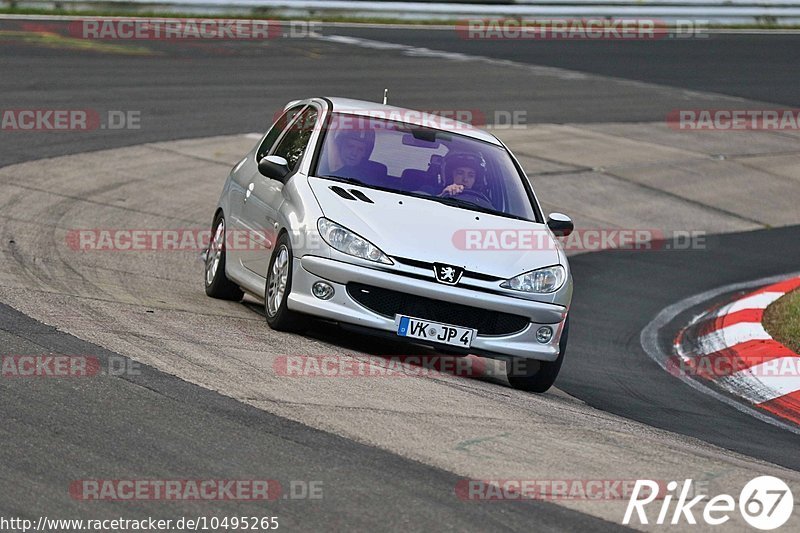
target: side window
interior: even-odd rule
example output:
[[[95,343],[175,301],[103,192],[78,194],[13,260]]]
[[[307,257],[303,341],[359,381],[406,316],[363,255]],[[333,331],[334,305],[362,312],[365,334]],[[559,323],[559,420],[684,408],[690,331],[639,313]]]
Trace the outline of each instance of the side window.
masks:
[[[317,120],[317,110],[310,105],[290,126],[288,130],[272,153],[274,155],[280,156],[286,159],[291,172],[295,171],[307,147],[307,145]]]
[[[286,127],[297,115],[305,107],[305,103],[293,107],[283,113],[275,122],[271,128],[257,151],[256,162],[260,161],[263,157],[267,156]]]

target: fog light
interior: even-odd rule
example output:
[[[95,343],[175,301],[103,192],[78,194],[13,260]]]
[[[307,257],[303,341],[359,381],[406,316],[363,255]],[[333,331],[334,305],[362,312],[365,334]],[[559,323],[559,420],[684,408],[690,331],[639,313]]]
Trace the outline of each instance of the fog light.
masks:
[[[543,326],[538,329],[536,333],[536,337],[537,341],[543,344],[547,343],[551,340],[553,333],[553,329],[549,326]]]
[[[329,284],[325,282],[320,281],[313,284],[312,288],[312,292],[314,296],[318,298],[323,300],[327,300],[331,298],[334,294],[334,288]]]

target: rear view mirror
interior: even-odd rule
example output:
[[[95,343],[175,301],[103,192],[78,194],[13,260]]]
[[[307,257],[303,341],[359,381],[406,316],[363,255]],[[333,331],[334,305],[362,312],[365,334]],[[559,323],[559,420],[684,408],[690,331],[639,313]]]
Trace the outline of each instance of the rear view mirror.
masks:
[[[435,149],[442,145],[438,140],[436,140],[434,135],[422,135],[418,132],[408,133],[403,135],[402,140],[403,145],[421,148]]]
[[[270,155],[265,157],[258,162],[258,171],[265,177],[277,180],[282,181],[286,178],[290,171],[287,160],[282,157],[274,155]]]
[[[570,217],[562,213],[555,212],[548,215],[547,225],[552,232],[557,236],[568,236],[574,231],[574,224]]]

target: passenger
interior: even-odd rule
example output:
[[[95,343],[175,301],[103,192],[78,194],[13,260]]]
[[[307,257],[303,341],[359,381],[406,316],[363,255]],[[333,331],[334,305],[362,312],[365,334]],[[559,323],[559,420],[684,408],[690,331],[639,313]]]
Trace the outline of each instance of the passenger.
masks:
[[[350,130],[344,131],[337,136],[335,141],[342,166],[332,171],[335,176],[355,178],[369,185],[384,185],[387,177],[387,167],[382,164],[369,160],[375,145],[375,130],[365,129],[367,130]]]

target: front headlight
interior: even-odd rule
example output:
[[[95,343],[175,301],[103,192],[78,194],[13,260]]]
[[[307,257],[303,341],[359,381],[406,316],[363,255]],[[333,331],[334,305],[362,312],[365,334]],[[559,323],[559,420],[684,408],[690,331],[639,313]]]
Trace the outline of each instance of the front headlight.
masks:
[[[335,249],[346,254],[368,260],[385,264],[393,264],[392,260],[387,257],[382,251],[370,242],[351,231],[336,223],[325,218],[318,219],[318,229],[323,240],[329,245]]]
[[[564,283],[566,279],[566,271],[562,265],[555,265],[548,267],[539,269],[528,272],[507,280],[501,284],[501,287],[514,290],[531,293],[552,293],[559,289]]]

